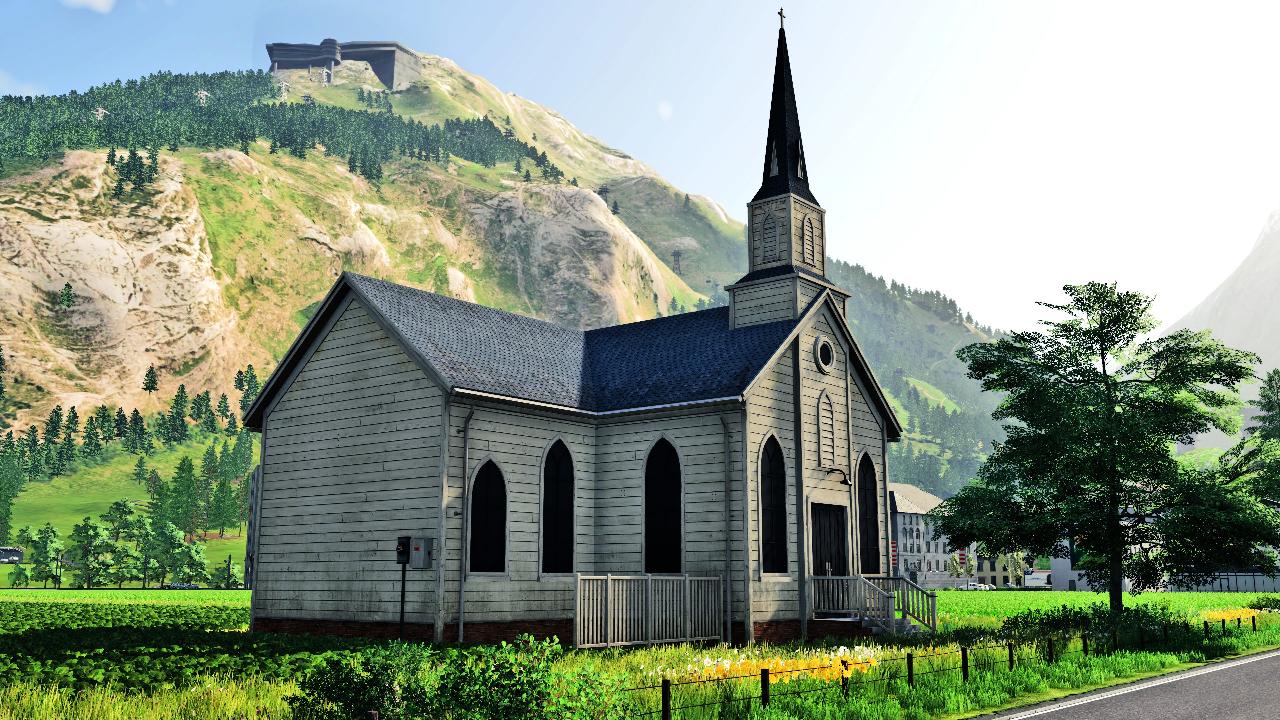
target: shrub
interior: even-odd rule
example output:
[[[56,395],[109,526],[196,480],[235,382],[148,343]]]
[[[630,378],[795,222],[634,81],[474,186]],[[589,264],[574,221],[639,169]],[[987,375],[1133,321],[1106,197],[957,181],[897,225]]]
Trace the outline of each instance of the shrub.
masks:
[[[323,664],[304,678],[299,684],[300,694],[286,698],[296,720],[345,720],[368,717],[368,712],[375,709],[384,720],[405,720],[426,716],[433,683],[432,651],[421,645],[396,642],[391,644],[369,647],[358,653],[326,658]]]
[[[1280,611],[1280,596],[1274,595],[1262,595],[1255,598],[1246,607],[1257,610],[1267,610]]]
[[[430,718],[463,717],[476,720],[511,720],[592,719],[616,717],[620,711],[617,691],[618,680],[612,676],[595,672],[589,664],[569,671],[556,670],[554,663],[564,652],[556,639],[538,641],[528,635],[522,635],[513,643],[446,650],[441,657],[438,683],[432,702]]]

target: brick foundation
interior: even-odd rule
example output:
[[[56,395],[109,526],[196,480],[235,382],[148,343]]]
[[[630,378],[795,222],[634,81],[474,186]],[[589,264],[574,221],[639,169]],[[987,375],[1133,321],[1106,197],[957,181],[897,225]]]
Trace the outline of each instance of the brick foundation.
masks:
[[[297,619],[254,617],[252,631],[354,637],[397,638],[399,631],[399,623],[341,620]],[[504,622],[478,622],[465,624],[465,640],[469,643],[488,643],[514,640],[517,636],[527,633],[539,639],[557,637],[567,646],[572,640],[573,624],[572,619],[553,619]],[[429,642],[434,641],[434,625],[405,622],[405,639]],[[444,629],[444,642],[457,643],[457,624],[447,624]]]

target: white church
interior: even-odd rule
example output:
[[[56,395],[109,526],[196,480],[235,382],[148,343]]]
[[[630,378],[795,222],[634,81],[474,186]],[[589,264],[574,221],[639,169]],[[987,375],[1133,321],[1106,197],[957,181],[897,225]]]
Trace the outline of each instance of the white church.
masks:
[[[912,622],[934,626],[932,596],[891,571],[886,452],[903,431],[845,321],[846,294],[825,279],[825,212],[810,190],[784,34],[780,28],[761,187],[748,205],[750,268],[729,290],[729,306],[585,332],[354,274],[343,273],[269,380],[244,423],[263,434],[250,541],[253,630],[383,635],[400,633],[401,569],[396,556],[397,537],[410,536],[419,551],[404,572],[404,636],[441,642],[497,640],[528,632],[584,647],[689,640],[753,641],[863,634]]]

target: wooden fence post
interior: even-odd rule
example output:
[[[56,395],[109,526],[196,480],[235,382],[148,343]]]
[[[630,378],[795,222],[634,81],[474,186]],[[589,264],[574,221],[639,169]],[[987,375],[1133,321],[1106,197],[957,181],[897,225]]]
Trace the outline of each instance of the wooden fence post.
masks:
[[[1252,629],[1255,633],[1257,631],[1256,614],[1255,616],[1251,616],[1251,621]]]
[[[1050,665],[1054,663],[1054,644],[1052,635],[1047,640],[1047,661]]]
[[[606,574],[605,587],[605,606],[604,610],[605,630],[605,642],[607,648],[611,645],[612,635],[612,614],[611,591],[611,574]]]
[[[652,574],[646,574],[646,639],[650,642],[654,642],[655,628],[655,618],[652,583],[653,578]]]
[[[1015,666],[1015,648],[1014,643],[1010,642],[1007,647],[1008,655],[1008,666],[1009,670],[1013,670]]]
[[[761,694],[761,708],[768,708],[770,701],[770,672],[768,668],[762,668],[760,672]]]
[[[1227,634],[1226,618],[1221,619],[1221,623],[1222,635],[1225,637]]]
[[[841,679],[842,696],[848,699],[849,693],[848,660],[841,659],[842,672]]]
[[[1082,651],[1082,655],[1087,656],[1088,654],[1088,638],[1087,633],[1082,632],[1080,638],[1081,636]]]
[[[1138,644],[1140,650],[1145,650],[1145,632],[1143,627],[1139,624],[1138,631]]]
[[[914,687],[914,671],[913,654],[909,652],[906,655],[907,678],[908,686],[910,687]]]
[[[961,649],[962,671],[962,678],[966,683],[969,679],[969,667],[968,648],[962,646]]]
[[[1241,628],[1242,626],[1242,619],[1241,617],[1237,617],[1237,628]]]
[[[661,716],[662,720],[671,720],[672,716],[671,680],[664,678],[661,683]]]
[[[1204,629],[1204,638],[1206,641],[1210,639],[1210,626],[1208,621],[1206,620],[1203,625]]]

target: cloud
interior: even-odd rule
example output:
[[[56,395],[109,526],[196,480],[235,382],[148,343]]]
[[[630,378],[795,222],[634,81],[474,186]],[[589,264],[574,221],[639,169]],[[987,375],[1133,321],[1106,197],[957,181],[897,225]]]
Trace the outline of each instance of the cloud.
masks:
[[[0,96],[8,95],[27,96],[41,94],[40,88],[32,84],[20,82],[0,68]]]
[[[116,0],[61,0],[65,6],[73,8],[82,8],[92,10],[99,13],[105,14],[111,12],[116,4]]]
[[[665,122],[671,120],[673,113],[673,107],[669,101],[665,100],[659,100],[657,107],[657,113],[660,119]]]

